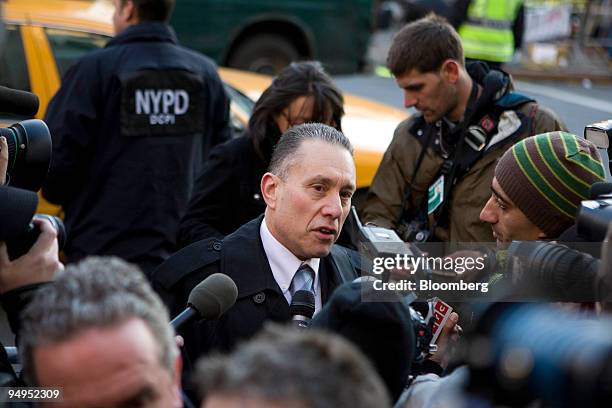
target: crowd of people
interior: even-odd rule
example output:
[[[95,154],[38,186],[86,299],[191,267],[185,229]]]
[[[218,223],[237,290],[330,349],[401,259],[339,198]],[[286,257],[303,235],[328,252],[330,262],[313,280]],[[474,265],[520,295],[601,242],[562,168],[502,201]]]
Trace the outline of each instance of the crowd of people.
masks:
[[[482,248],[491,259],[485,271],[445,274],[443,281],[467,280],[490,283],[494,289],[485,303],[449,302],[454,309],[438,322],[431,302],[415,301],[407,291],[379,292],[376,280],[402,281],[404,274],[374,275],[357,239],[350,248],[336,244],[349,214],[357,185],[352,142],[342,133],[343,95],[318,62],[295,62],[280,72],[256,103],[245,133],[231,139],[228,124],[229,102],[214,66],[206,57],[179,46],[168,21],[174,0],[114,0],[115,37],[104,49],[90,53],[69,69],[45,116],[53,139],[53,157],[43,195],[64,208],[67,239],[60,261],[56,231],[47,220],[34,220],[41,233],[27,254],[12,260],[0,242],[0,297],[17,341],[22,369],[19,374],[0,352],[1,381],[4,387],[44,387],[61,389],[61,398],[47,403],[70,407],[300,407],[388,407],[527,406],[535,402],[555,406],[603,406],[610,393],[612,338],[609,288],[598,279],[596,295],[587,302],[552,303],[546,297],[528,305],[510,302],[524,286],[549,285],[535,269],[518,276],[506,267],[513,241],[564,241],[592,184],[605,180],[604,164],[594,144],[569,133],[555,113],[514,90],[511,76],[480,61],[466,63],[461,38],[446,20],[433,14],[408,24],[394,36],[387,64],[403,94],[405,106],[419,111],[398,125],[359,213],[364,225],[393,230],[408,249],[420,242],[440,241],[456,252],[462,243],[492,243],[497,249]],[[169,320],[186,309],[193,289],[216,272],[229,276],[238,287],[234,305],[216,320],[194,319],[174,329]],[[0,185],[4,184],[9,150],[6,139],[0,136]]]

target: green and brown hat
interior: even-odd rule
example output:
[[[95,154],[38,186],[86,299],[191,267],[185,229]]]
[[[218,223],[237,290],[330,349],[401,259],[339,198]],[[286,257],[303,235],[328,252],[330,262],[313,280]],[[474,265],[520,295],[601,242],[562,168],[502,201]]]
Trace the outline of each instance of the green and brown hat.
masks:
[[[557,237],[574,223],[580,201],[588,199],[589,189],[593,183],[604,180],[605,174],[601,158],[595,145],[588,141],[566,132],[551,132],[526,138],[512,146],[500,159],[495,170],[495,177],[505,193],[525,215],[530,221],[551,238]]]

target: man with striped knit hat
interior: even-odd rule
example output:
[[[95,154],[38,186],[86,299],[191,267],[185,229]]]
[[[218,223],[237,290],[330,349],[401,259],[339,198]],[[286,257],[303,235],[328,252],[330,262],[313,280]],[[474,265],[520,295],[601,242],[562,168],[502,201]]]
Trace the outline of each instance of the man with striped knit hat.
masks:
[[[573,224],[581,201],[588,199],[589,189],[593,183],[604,180],[605,175],[601,158],[595,146],[588,141],[566,132],[550,132],[526,138],[512,146],[500,159],[495,169],[491,187],[492,195],[481,212],[480,219],[491,225],[498,247],[504,248],[513,240],[556,239]]]

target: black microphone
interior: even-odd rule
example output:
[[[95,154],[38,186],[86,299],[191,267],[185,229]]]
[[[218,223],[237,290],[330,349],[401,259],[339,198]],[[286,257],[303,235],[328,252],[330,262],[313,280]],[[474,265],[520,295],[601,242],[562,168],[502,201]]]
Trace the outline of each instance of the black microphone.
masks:
[[[298,290],[293,295],[290,307],[290,312],[292,316],[292,321],[294,325],[300,328],[308,328],[315,311],[315,300],[313,292],[306,290]]]
[[[0,85],[0,111],[17,115],[33,116],[38,112],[39,106],[39,98],[34,94],[29,92],[8,88]]]
[[[196,317],[207,320],[215,320],[222,316],[227,310],[233,306],[237,298],[238,292],[237,286],[229,276],[221,273],[215,273],[205,279],[192,289],[188,299],[188,305],[186,309],[173,319],[170,323],[175,330],[189,321]]]

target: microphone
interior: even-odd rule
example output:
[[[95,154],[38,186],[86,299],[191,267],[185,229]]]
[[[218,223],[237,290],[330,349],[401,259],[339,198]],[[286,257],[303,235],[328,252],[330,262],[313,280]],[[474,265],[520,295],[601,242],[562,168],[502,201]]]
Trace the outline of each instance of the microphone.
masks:
[[[229,276],[221,273],[215,273],[205,279],[193,288],[189,296],[187,308],[172,320],[170,323],[175,330],[196,317],[207,320],[215,320],[222,316],[227,310],[233,306],[237,298],[238,292],[237,286]]]
[[[33,116],[38,112],[39,106],[39,98],[34,94],[29,92],[8,88],[0,85],[0,112],[11,113],[16,115]]]
[[[292,322],[296,327],[303,328],[308,328],[315,311],[315,300],[313,292],[306,290],[298,290],[293,295],[290,307],[290,312],[292,316]]]

